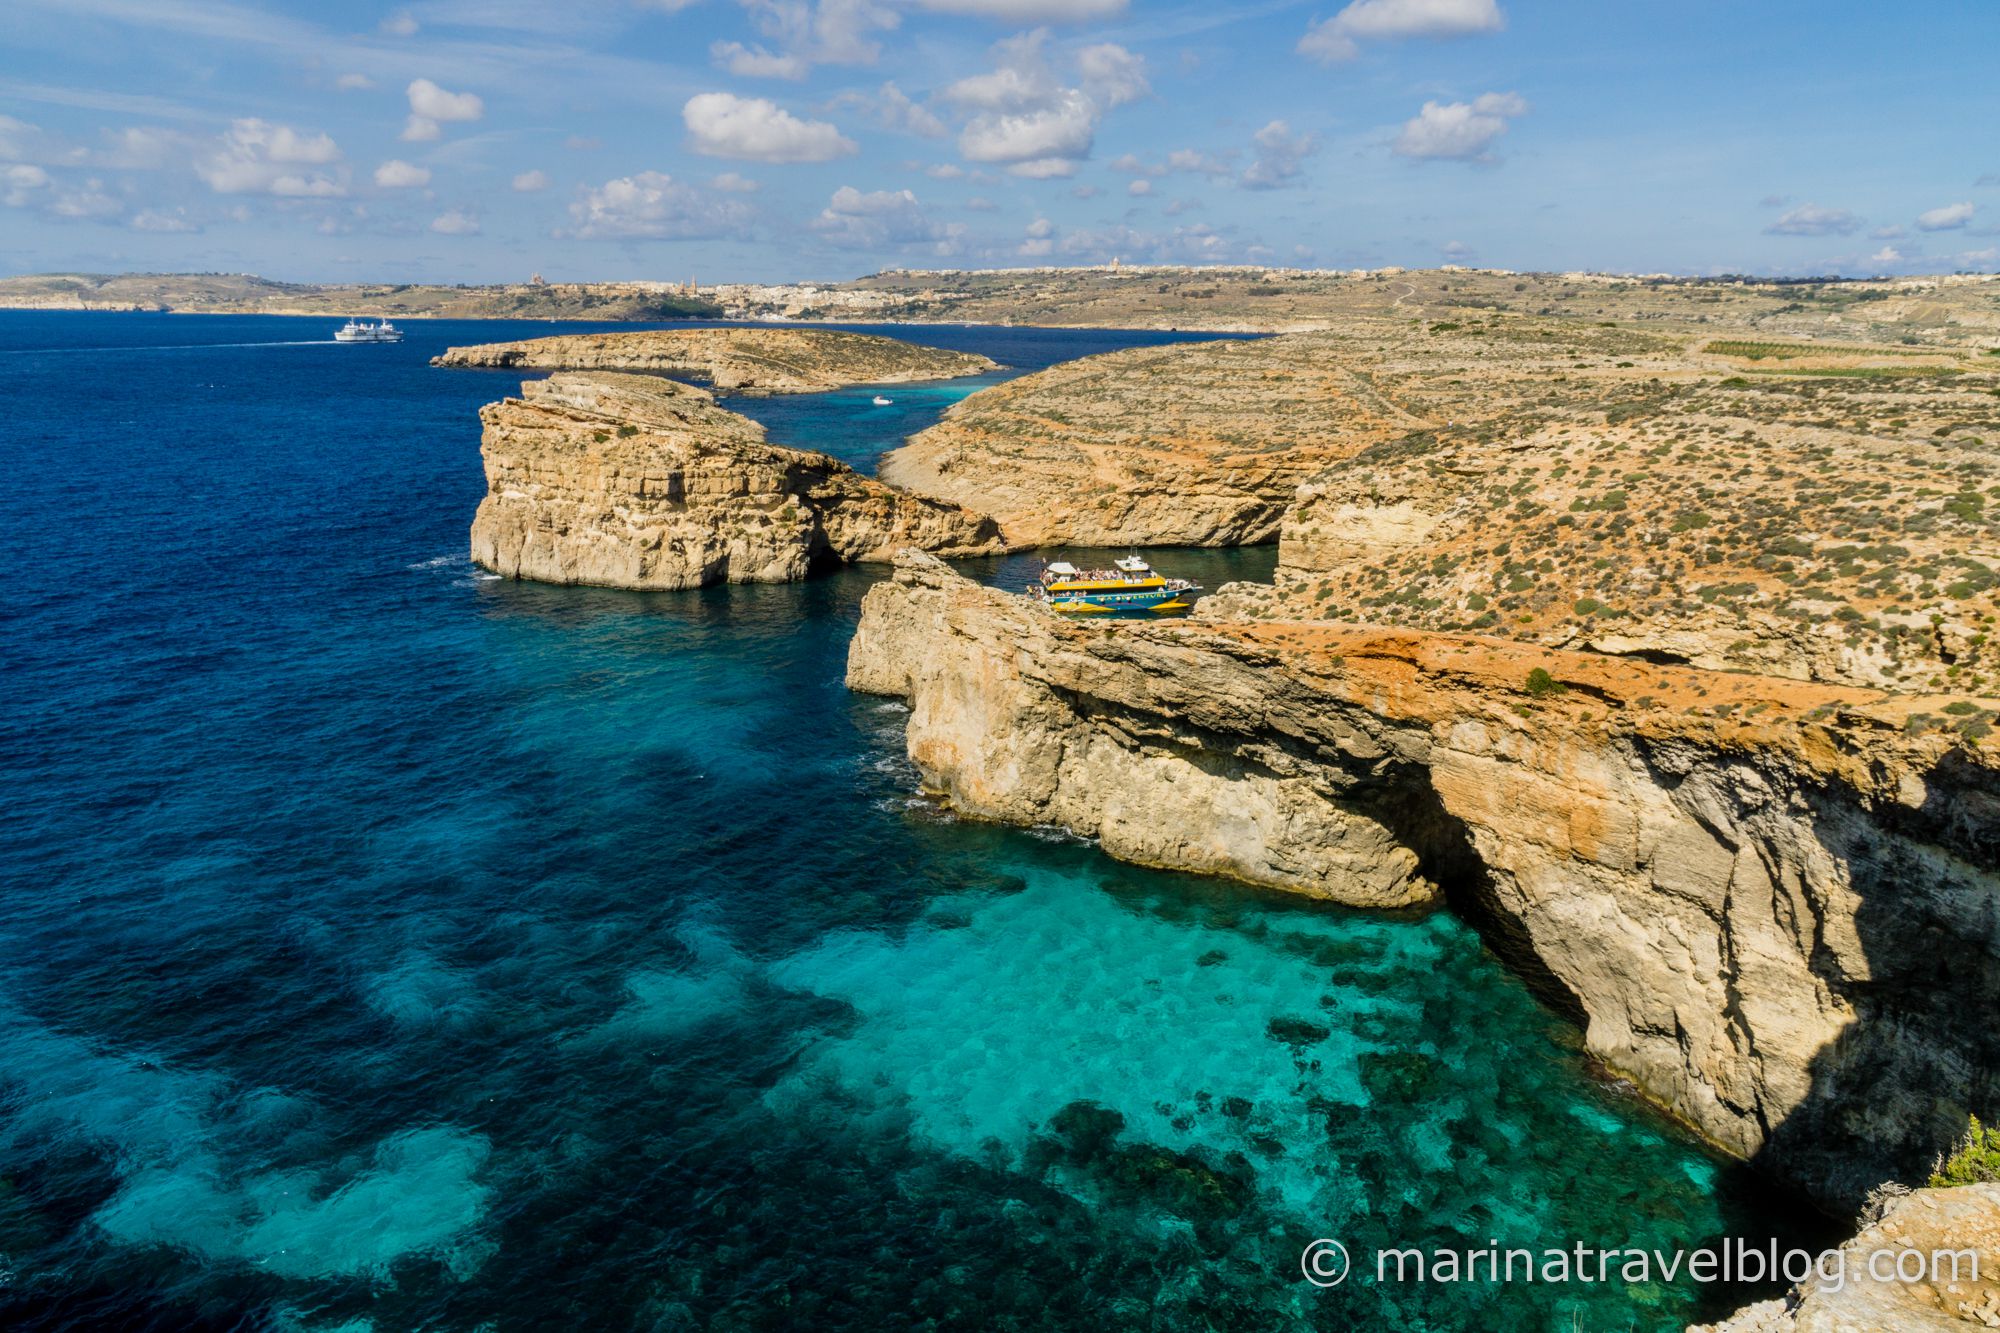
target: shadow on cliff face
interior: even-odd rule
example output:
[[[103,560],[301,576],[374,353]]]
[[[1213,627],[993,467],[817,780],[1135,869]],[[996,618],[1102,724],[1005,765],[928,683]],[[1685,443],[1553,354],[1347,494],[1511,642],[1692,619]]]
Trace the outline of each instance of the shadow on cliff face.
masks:
[[[1764,1142],[1747,1164],[1761,1176],[1845,1218],[1885,1179],[1921,1185],[1937,1155],[1963,1134],[1968,1115],[2000,1119],[2000,777],[1957,754],[1948,754],[1926,776],[1927,795],[1916,808],[1865,798],[1846,788],[1797,789],[1743,815],[1735,828],[1708,825],[1735,852],[1747,848],[1762,861],[1766,879],[1732,886],[1732,892],[1770,891],[1793,944],[1830,1001],[1853,1018],[1809,1063],[1807,1090],[1794,1107],[1757,1109]],[[1347,799],[1420,855],[1422,872],[1443,888],[1447,904],[1546,1005],[1583,1029],[1590,1021],[1582,1000],[1545,964],[1523,920],[1503,902],[1465,824],[1446,810],[1423,766],[1399,766]],[[1741,1010],[1733,1016],[1734,1036],[1754,1057],[1759,1033]],[[1651,777],[1671,793],[1684,779],[1655,765]]]
[[[1925,775],[1927,794],[1916,808],[1885,803],[1868,809],[1851,791],[1822,789],[1803,794],[1818,841],[1845,870],[1857,953],[1829,935],[1824,917],[1800,924],[1813,972],[1854,1015],[1838,1039],[1824,1047],[1810,1064],[1810,1088],[1801,1103],[1773,1127],[1752,1165],[1803,1184],[1830,1206],[1850,1207],[1886,1178],[1922,1185],[1937,1155],[1963,1135],[1968,1117],[2000,1118],[2000,775],[1955,753],[1946,755]],[[1806,885],[1816,910],[1826,906]]]
[[[1522,921],[1499,905],[1490,872],[1480,857],[1465,823],[1449,813],[1430,781],[1426,768],[1403,764],[1391,771],[1383,787],[1355,803],[1357,808],[1390,830],[1401,844],[1418,853],[1420,873],[1442,888],[1447,908],[1474,928],[1488,949],[1525,983],[1537,999],[1581,1030],[1589,1019],[1583,1002],[1543,961]]]

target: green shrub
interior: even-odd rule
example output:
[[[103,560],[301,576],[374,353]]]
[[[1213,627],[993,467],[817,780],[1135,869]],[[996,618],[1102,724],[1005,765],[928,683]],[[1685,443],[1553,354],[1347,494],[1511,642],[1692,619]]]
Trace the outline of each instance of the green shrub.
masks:
[[[1567,687],[1552,677],[1546,669],[1538,667],[1531,670],[1526,680],[1525,689],[1530,696],[1538,699],[1558,696],[1567,692]]]
[[[1939,1156],[1928,1183],[1933,1188],[1982,1183],[2000,1183],[2000,1129],[1988,1129],[1975,1117],[1970,1117],[1967,1131],[1949,1154]]]

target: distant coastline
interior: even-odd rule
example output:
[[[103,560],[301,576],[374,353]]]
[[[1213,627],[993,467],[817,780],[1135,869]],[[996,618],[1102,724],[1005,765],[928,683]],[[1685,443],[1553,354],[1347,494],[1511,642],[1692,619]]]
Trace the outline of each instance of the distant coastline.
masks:
[[[286,283],[242,274],[53,274],[0,278],[0,309],[282,315],[308,317],[668,323],[686,319],[788,324],[1138,329],[1217,333],[1281,333],[1333,328],[1358,318],[1447,321],[1477,312],[1576,320],[1726,326],[1791,338],[1904,342],[1922,346],[2000,345],[2000,308],[1986,298],[2000,275],[1970,274],[1858,279],[1689,278],[1581,273],[1525,273],[1446,266],[1437,269],[1319,270],[1108,265],[1089,268],[958,271],[889,271],[837,282],[699,284],[694,280],[495,284],[491,285]]]

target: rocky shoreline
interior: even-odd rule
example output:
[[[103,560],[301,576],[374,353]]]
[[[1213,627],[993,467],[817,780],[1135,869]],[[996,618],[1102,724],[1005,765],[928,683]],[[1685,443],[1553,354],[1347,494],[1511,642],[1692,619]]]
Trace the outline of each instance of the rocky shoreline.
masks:
[[[1710,673],[1419,632],[1312,624],[1075,626],[912,552],[868,595],[848,662],[851,687],[909,701],[908,753],[927,781],[965,813],[1012,822],[1064,824],[1127,860],[1216,873],[1366,907],[1418,906],[1447,897],[1584,1024],[1586,1048],[1712,1141],[1839,1211],[1886,1178],[1913,1179],[2000,1090],[2000,1035],[1988,1020],[2000,1001],[2000,749],[1910,734],[1903,722],[1924,703],[1875,691]],[[1537,700],[1522,684],[1539,665],[1563,691]]]

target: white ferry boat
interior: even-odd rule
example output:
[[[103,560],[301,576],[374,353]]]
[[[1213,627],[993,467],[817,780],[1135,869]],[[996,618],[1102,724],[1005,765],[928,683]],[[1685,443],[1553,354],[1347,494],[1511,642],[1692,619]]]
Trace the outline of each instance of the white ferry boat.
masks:
[[[389,343],[400,342],[403,338],[403,332],[386,319],[372,325],[350,319],[345,326],[335,332],[334,341],[344,343]]]

